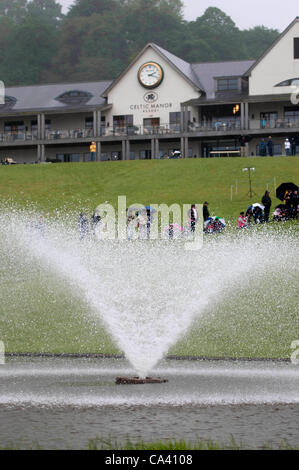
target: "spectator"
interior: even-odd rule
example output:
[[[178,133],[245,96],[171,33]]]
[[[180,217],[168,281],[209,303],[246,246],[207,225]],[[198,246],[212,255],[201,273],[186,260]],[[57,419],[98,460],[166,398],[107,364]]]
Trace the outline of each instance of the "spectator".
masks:
[[[93,141],[90,146],[90,155],[91,161],[95,161],[96,159],[96,143]]]
[[[272,203],[272,201],[270,197],[270,192],[267,190],[261,201],[265,208],[264,211],[264,218],[265,222],[268,222],[269,220],[270,211]]]
[[[241,212],[239,217],[238,220],[238,228],[240,229],[247,228],[248,226],[248,224],[247,217],[246,217],[244,212]]]
[[[89,223],[86,214],[82,213],[81,213],[78,220],[78,224],[79,236],[80,240],[82,240],[88,235],[89,231]]]
[[[197,210],[195,205],[192,205],[190,213],[190,216],[191,232],[195,232],[196,221],[197,223],[198,217]]]
[[[288,138],[287,137],[284,143],[285,150],[286,156],[290,156],[291,146],[291,144]]]
[[[204,221],[205,223],[206,219],[207,221],[210,216],[208,208],[209,203],[207,202],[205,202],[203,206],[203,214]]]
[[[273,141],[271,136],[269,136],[267,144],[268,151],[268,155],[272,157],[273,155]]]
[[[291,154],[292,156],[296,156],[296,139],[293,137],[291,140]]]
[[[246,140],[245,136],[241,136],[240,141],[241,157],[246,157]]]
[[[260,156],[267,156],[267,148],[266,143],[264,139],[265,138],[262,138],[259,146],[259,150]]]

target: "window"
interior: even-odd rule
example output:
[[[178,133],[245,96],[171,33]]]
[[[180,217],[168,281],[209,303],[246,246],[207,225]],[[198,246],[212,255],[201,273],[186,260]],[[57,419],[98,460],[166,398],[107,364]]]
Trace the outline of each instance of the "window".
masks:
[[[93,117],[86,117],[85,120],[85,129],[93,129]]]
[[[75,90],[71,90],[60,95],[55,99],[65,104],[84,104],[89,101],[92,97],[93,95],[90,93],[85,91]]]
[[[16,122],[10,121],[12,122],[5,122],[4,127],[4,132],[8,134],[12,135],[14,140],[17,139],[23,139],[25,130],[24,121],[14,121]]]
[[[299,106],[294,106],[292,107],[285,107],[284,113],[285,119],[289,121],[290,122],[295,121],[299,121]]]
[[[294,38],[294,59],[299,59],[299,38]]]
[[[169,115],[169,121],[170,125],[180,125],[181,113],[179,112],[170,112]]]
[[[237,78],[233,78],[231,79],[218,79],[217,84],[217,90],[219,91],[238,90],[239,88],[239,79]]]
[[[278,113],[276,112],[261,112],[260,115],[261,128],[272,128],[276,126],[276,122],[278,118]]]
[[[279,83],[276,85],[274,86],[277,87],[294,86],[299,86],[299,78],[292,78]]]
[[[79,162],[80,160],[80,155],[78,154],[57,154],[56,156],[57,160],[60,160],[62,162]]]
[[[113,128],[123,128],[133,126],[133,115],[121,115],[117,116],[113,116]]]
[[[8,96],[5,96],[5,100],[4,104],[0,104],[0,109],[1,111],[5,109],[9,109],[13,107],[16,103],[17,102],[16,98]]]
[[[38,126],[37,124],[37,120],[32,120],[31,123],[31,130],[33,133],[37,133]],[[46,119],[45,122],[45,130],[51,130],[51,121],[50,119]]]

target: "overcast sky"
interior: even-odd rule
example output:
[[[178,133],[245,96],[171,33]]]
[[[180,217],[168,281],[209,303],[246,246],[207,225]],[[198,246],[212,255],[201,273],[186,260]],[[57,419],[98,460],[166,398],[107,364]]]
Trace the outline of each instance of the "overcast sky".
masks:
[[[206,8],[213,6],[219,8],[229,15],[240,29],[247,29],[259,25],[263,25],[270,28],[274,28],[283,31],[294,18],[299,15],[299,4],[298,0],[182,0],[185,6],[184,11],[186,21],[194,20],[203,14]],[[64,8],[63,11],[66,12],[68,7],[73,3],[73,0],[58,0]]]

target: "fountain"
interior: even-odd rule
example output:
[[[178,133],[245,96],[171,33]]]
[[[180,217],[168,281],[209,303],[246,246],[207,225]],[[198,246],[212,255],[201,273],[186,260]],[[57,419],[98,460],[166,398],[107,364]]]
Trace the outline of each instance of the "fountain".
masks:
[[[299,336],[297,291],[298,263],[294,261],[299,249],[296,232],[270,225],[245,232],[234,232],[206,239],[202,250],[189,252],[181,241],[95,241],[90,237],[80,242],[74,223],[76,215],[41,222],[34,211],[2,210],[0,217],[0,274],[1,296],[0,338],[11,352],[53,353],[54,357],[11,357],[0,368],[0,418],[5,424],[5,434],[0,432],[1,441],[7,442],[8,436],[15,436],[15,424],[33,422],[28,434],[43,445],[61,445],[65,436],[56,432],[67,423],[71,430],[74,420],[81,436],[95,437],[99,432],[94,415],[104,424],[103,431],[127,438],[129,429],[133,437],[142,428],[144,440],[166,435],[187,438],[197,435],[197,423],[201,422],[204,430],[212,420],[218,423],[210,437],[221,439],[219,417],[224,429],[231,434],[239,431],[230,404],[238,408],[238,416],[244,420],[244,430],[251,421],[254,430],[259,422],[259,433],[254,433],[256,444],[267,435],[280,436],[279,432],[299,434],[294,411],[287,407],[298,407],[298,367],[287,362],[246,362],[219,360],[212,362],[191,361],[183,357],[186,350],[190,356],[201,356],[203,349],[210,356],[217,356],[217,344],[225,341],[235,343],[236,357],[247,356],[251,352],[260,358],[260,343],[267,342],[271,358],[271,341],[280,345],[274,358],[285,357],[285,352]],[[101,352],[111,357],[85,357],[88,348],[97,356],[88,335],[96,337],[99,331],[101,335]],[[205,326],[215,344],[202,344],[201,325]],[[56,433],[44,434],[44,412]],[[56,357],[54,353],[65,353],[65,344],[76,357]],[[216,320],[223,323],[221,329],[213,329]],[[236,328],[243,333],[242,340],[235,335]],[[73,432],[66,444],[73,445]],[[287,423],[287,429],[281,430],[280,423]],[[63,425],[58,423],[61,411]],[[13,412],[16,406],[18,410],[16,419]],[[159,413],[152,412],[159,405]]]
[[[187,252],[182,242],[170,243],[161,241],[109,242],[96,242],[91,239],[80,241],[77,233],[65,223],[50,220],[44,225],[34,224],[38,217],[25,211],[3,211],[0,218],[1,234],[0,248],[8,276],[11,265],[17,266],[28,283],[33,267],[39,270],[41,279],[44,273],[51,273],[69,288],[73,295],[85,303],[91,316],[101,319],[114,341],[132,365],[142,383],[154,367],[177,341],[187,333],[195,319],[200,319],[211,305],[217,306],[225,295],[251,282],[251,277],[269,278],[269,272],[281,277],[282,283],[291,264],[294,276],[298,268],[293,261],[297,241],[296,237],[270,231],[237,234],[216,239],[208,239],[202,250]]]

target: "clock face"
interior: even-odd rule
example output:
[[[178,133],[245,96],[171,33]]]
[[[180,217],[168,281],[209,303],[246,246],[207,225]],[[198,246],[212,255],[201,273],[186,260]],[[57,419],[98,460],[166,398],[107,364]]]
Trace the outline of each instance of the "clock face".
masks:
[[[141,66],[138,72],[138,79],[141,85],[146,88],[154,88],[160,85],[163,79],[164,75],[164,73],[162,67],[158,64],[154,62],[147,62]]]

